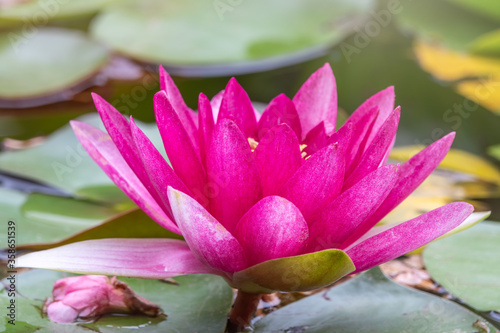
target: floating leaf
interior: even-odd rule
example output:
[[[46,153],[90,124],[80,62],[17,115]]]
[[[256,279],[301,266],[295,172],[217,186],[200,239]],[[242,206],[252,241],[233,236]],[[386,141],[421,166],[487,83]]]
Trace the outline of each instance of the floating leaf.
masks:
[[[16,286],[19,293],[16,298],[16,327],[12,326],[2,319],[0,326],[0,332],[28,332],[32,331],[65,332],[69,329],[73,332],[83,333],[93,331],[110,333],[115,332],[121,332],[125,329],[134,329],[143,332],[197,332],[218,333],[223,332],[232,301],[233,294],[231,289],[222,278],[211,275],[195,275],[183,276],[174,278],[178,285],[166,283],[158,280],[152,280],[125,278],[119,278],[128,284],[136,293],[161,307],[167,317],[151,318],[144,316],[105,316],[92,323],[84,322],[73,325],[53,323],[47,317],[42,317],[40,308],[45,298],[51,296],[52,284],[58,279],[68,276],[68,274],[53,271],[33,270],[16,276]],[[4,310],[8,305],[10,300],[6,291],[0,292],[0,305]]]
[[[155,222],[140,209],[136,208],[132,210],[113,217],[100,224],[82,231],[58,242],[18,245],[16,249],[25,250],[44,250],[76,242],[93,239],[114,238],[168,238],[183,239],[183,237],[168,230],[162,227]]]
[[[88,39],[82,32],[50,28],[38,28],[31,34],[27,35],[24,30],[0,32],[0,62],[9,66],[0,66],[0,75],[3,79],[0,83],[0,98],[8,100],[37,97],[56,93],[70,88],[87,79],[100,68],[108,62],[108,52],[104,47]]]
[[[115,0],[85,0],[55,1],[53,2],[41,0],[29,0],[27,1],[16,1],[12,4],[8,4],[1,8],[0,17],[0,24],[5,21],[9,21],[12,23],[19,23],[30,24],[33,26],[42,26],[55,19],[68,18],[74,19],[75,17],[89,15],[96,13],[97,11]]]
[[[475,227],[429,245],[424,252],[424,258],[425,264],[432,277],[454,295],[476,309],[482,311],[487,311],[491,310],[500,311],[500,255],[500,224],[492,222],[482,222]]]
[[[361,22],[373,7],[373,0],[316,0],[307,2],[284,0],[270,2],[264,1],[228,1],[224,0],[208,1],[176,1],[149,0],[145,1],[124,1],[110,7],[92,23],[91,32],[96,38],[118,51],[140,60],[171,65],[197,65],[224,64],[276,57],[274,67],[279,67],[291,55],[302,61],[306,58],[320,54],[352,32],[355,25]]]
[[[30,195],[20,192],[0,187],[0,219],[5,226],[9,220],[15,222],[16,244],[19,248],[25,244],[56,242],[66,238],[76,233],[97,225],[114,215],[119,214],[116,210],[93,203],[69,198],[56,197],[39,194],[34,194]],[[0,237],[7,240],[7,228],[0,229]]]
[[[348,333],[377,332],[396,333],[407,332],[418,333],[437,332],[444,333],[477,331],[473,326],[475,320],[480,320],[488,328],[493,331],[494,327],[483,319],[457,304],[435,296],[399,285],[386,278],[379,269],[375,268],[352,280],[326,291],[310,296],[271,313],[256,323],[254,332],[258,333],[263,332],[343,332]]]

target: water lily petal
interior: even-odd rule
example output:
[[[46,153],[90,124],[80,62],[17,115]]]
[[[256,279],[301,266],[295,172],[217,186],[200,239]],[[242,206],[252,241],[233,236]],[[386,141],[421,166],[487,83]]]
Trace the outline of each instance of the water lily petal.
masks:
[[[215,217],[219,221],[232,233],[237,223],[244,213],[254,205],[259,199],[262,193],[261,186],[261,182],[257,166],[247,139],[233,121],[226,119],[222,119],[216,124],[212,136],[212,140],[207,155],[207,170],[211,212]]]
[[[165,92],[161,91],[154,95],[154,101],[155,113],[159,129],[167,155],[175,172],[188,188],[199,197],[203,197],[205,193],[206,174],[203,166],[182,123],[176,112],[170,103]]]
[[[324,208],[319,216],[312,224],[310,228],[310,240],[309,251],[316,251],[331,248],[338,248],[352,233],[361,223],[373,213],[387,196],[392,189],[397,178],[397,165],[389,165],[378,169],[368,175],[349,189],[341,194]]]
[[[356,267],[356,272],[362,271],[398,257],[415,249],[433,240],[461,224],[473,211],[473,206],[467,203],[461,202],[455,202],[426,213],[418,217],[381,232],[351,246],[345,251],[353,261]]]
[[[306,145],[305,149],[303,150],[307,155],[311,155],[315,153],[319,150],[326,146],[328,141],[328,137],[327,132],[324,120],[315,127],[308,132],[302,143],[302,144]]]
[[[332,140],[337,140],[341,141],[343,137],[347,137],[347,139],[343,139],[345,147],[346,173],[347,178],[352,172],[357,163],[361,157],[368,142],[369,134],[372,130],[378,115],[378,107],[374,107],[357,117],[350,116],[342,127],[329,138],[328,142],[336,142]]]
[[[190,248],[198,259],[209,266],[230,273],[243,269],[247,266],[245,256],[241,245],[235,237],[194,199],[183,193],[168,187],[168,194],[174,216],[184,237]]]
[[[258,139],[261,140],[268,130],[275,126],[283,123],[289,125],[299,139],[302,139],[302,133],[300,121],[296,108],[292,101],[284,94],[280,94],[271,101],[262,114],[258,124]]]
[[[373,140],[384,123],[388,118],[394,109],[394,102],[395,98],[394,87],[390,86],[372,96],[368,99],[360,106],[353,113],[349,118],[348,122],[349,121],[360,124],[361,123],[360,118],[364,117],[365,114],[373,112],[373,108],[379,110],[377,118],[373,127],[369,133],[367,134],[368,136],[367,144],[369,145]]]
[[[258,144],[254,152],[254,156],[261,179],[262,183],[262,188],[264,196],[277,194],[279,190],[288,180],[301,166],[303,161],[298,140],[293,130],[286,124],[281,124],[270,129]]]
[[[249,265],[254,265],[264,261],[284,257],[293,256],[301,253],[307,242],[309,233],[307,224],[298,208],[289,201],[279,196],[268,196],[256,203],[241,219],[237,225],[235,235],[244,249]]]
[[[92,97],[105,127],[114,143],[117,148],[126,162],[137,176],[141,182],[159,205],[162,206],[163,210],[168,211],[168,207],[164,206],[160,195],[151,181],[145,169],[134,142],[130,128],[130,124],[122,114],[100,96],[92,92]]]
[[[223,119],[229,119],[235,122],[247,138],[257,138],[257,122],[253,106],[249,97],[245,90],[238,83],[235,78],[231,78],[225,89],[218,116],[217,122],[219,122]]]
[[[119,188],[124,192],[143,210],[155,221],[165,228],[176,233],[180,233],[178,228],[167,215],[165,211],[161,208],[126,162],[109,136],[105,133],[85,123],[77,121],[71,121],[71,125],[77,137],[85,149],[92,158]]]
[[[83,274],[98,274],[159,279],[188,274],[223,274],[203,264],[193,255],[186,242],[172,239],[99,239],[73,243],[56,248],[27,254],[19,258],[17,262],[17,267],[27,267],[66,271]]]
[[[197,133],[196,122],[197,116],[195,112],[186,105],[183,98],[174,82],[169,74],[165,70],[162,65],[159,68],[160,84],[161,90],[165,91],[170,102],[173,108],[176,112],[188,135],[193,145],[196,150],[198,147],[198,138]]]
[[[210,145],[213,130],[215,123],[211,104],[207,97],[202,93],[199,95],[198,110],[198,121],[199,125],[198,132],[200,151],[200,155],[203,166],[206,168],[206,156],[209,143]]]
[[[369,230],[405,199],[425,180],[444,158],[450,148],[455,136],[454,131],[430,145],[406,162],[400,166],[398,179],[391,192],[380,206],[374,213],[352,237],[358,238]]]
[[[165,189],[169,186],[189,194],[190,192],[186,186],[175,173],[167,162],[156,148],[143,132],[138,128],[131,117],[131,132],[140,157],[143,163],[144,169],[168,211],[170,217],[171,215],[170,204],[169,204]]]
[[[218,118],[218,113],[219,115],[220,108],[224,94],[224,90],[222,90],[214,96],[213,97],[210,101],[210,102],[212,109],[214,118],[214,122],[216,122]]]
[[[293,202],[300,210],[308,223],[309,223],[316,213],[335,198],[340,192],[343,184],[344,174],[344,160],[342,150],[335,144],[326,147],[311,156],[304,164],[288,181],[279,192],[279,195]]]
[[[311,75],[299,90],[293,99],[293,102],[297,110],[301,123],[303,139],[308,132],[315,127],[322,121],[327,122],[335,128],[337,113],[337,99],[336,82],[330,64],[326,63],[321,68]]]
[[[367,148],[365,152],[357,164],[357,166],[347,179],[344,185],[344,190],[345,190],[352,186],[371,172],[377,168],[383,163],[385,158],[392,147],[399,123],[400,115],[400,108],[397,107],[382,126],[371,144]]]

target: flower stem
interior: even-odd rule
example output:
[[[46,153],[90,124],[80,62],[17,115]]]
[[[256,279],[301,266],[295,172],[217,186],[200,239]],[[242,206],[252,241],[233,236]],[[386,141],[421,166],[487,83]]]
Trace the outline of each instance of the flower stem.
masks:
[[[239,290],[236,297],[233,307],[229,315],[228,321],[226,329],[226,333],[231,333],[242,332],[249,326],[252,319],[254,315],[258,305],[261,298],[261,294],[257,294],[247,293]]]

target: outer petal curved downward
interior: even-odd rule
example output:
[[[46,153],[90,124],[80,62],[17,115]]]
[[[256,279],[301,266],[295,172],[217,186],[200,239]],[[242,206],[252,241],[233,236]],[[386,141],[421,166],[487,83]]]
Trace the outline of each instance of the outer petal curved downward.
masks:
[[[169,187],[168,194],[174,216],[185,239],[191,250],[199,260],[211,267],[227,272],[232,272],[243,269],[247,266],[245,256],[242,247],[233,235],[197,202],[186,194],[175,190]]]
[[[20,257],[17,262],[17,267],[27,267],[60,270],[83,274],[100,274],[159,279],[188,274],[222,274],[205,265],[196,259],[184,241],[169,239],[119,239],[100,239],[79,242],[66,245],[57,248],[31,253]]]

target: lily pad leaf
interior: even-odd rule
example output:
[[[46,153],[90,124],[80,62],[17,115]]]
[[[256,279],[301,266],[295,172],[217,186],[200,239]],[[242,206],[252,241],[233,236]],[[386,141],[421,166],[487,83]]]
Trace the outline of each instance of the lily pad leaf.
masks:
[[[19,177],[33,180],[56,187],[76,197],[113,203],[131,203],[130,199],[117,187],[113,183],[91,158],[83,148],[70,127],[66,125],[49,136],[42,145],[22,150],[0,153],[0,170]],[[161,146],[161,139],[156,126],[135,121],[146,134],[157,146]],[[82,116],[77,119],[102,129],[103,125],[98,115],[95,113]]]
[[[266,261],[235,273],[233,276],[232,284],[238,288],[251,293],[268,293],[275,290],[280,291],[304,291],[316,289],[330,284],[355,270],[353,263],[346,253],[337,249],[330,249],[322,251],[291,257],[282,258]]]
[[[2,321],[0,325],[0,332],[31,332],[26,327],[38,332],[64,332],[68,331],[82,333],[94,331],[106,333],[121,332],[125,329],[143,332],[197,332],[218,333],[223,332],[232,302],[233,293],[231,289],[222,278],[211,275],[195,275],[183,276],[174,278],[178,285],[155,280],[124,278],[118,278],[129,285],[136,293],[161,307],[167,318],[163,317],[153,318],[136,315],[104,316],[93,322],[82,322],[71,325],[51,322],[46,316],[41,316],[40,309],[45,298],[51,296],[53,284],[56,280],[70,275],[65,273],[41,270],[33,270],[16,276],[16,285],[19,293],[16,298],[16,327],[19,331],[11,330],[13,326]],[[10,301],[7,291],[0,289],[0,306],[5,309]]]
[[[447,238],[440,240],[429,245],[424,252],[424,261],[427,268],[432,277],[454,295],[476,309],[482,311],[487,311],[491,310],[500,311],[500,256],[500,223],[490,222],[482,222],[474,227]]]
[[[35,34],[27,36],[24,30],[4,32],[0,34],[0,63],[9,65],[0,67],[0,77],[4,78],[0,83],[0,99],[8,100],[39,97],[56,93],[71,88],[87,79],[108,62],[109,54],[105,47],[90,40],[82,32],[50,28],[38,28]]]
[[[116,238],[170,238],[183,240],[182,236],[174,233],[162,227],[155,222],[140,209],[136,208],[113,217],[102,223],[91,228],[82,231],[58,242],[18,245],[17,250],[43,250],[81,241],[93,239]]]
[[[16,244],[18,249],[27,244],[54,242],[60,241],[74,234],[95,226],[101,223],[105,220],[119,213],[119,211],[95,203],[67,198],[50,196],[39,194],[33,194],[29,195],[24,193],[0,187],[0,220],[4,223],[11,221],[15,222],[16,240]],[[7,240],[7,228],[0,229],[0,237]]]
[[[491,330],[495,330],[493,326],[480,317],[455,303],[432,295],[396,284],[385,277],[379,268],[375,268],[351,280],[322,293],[315,294],[273,312],[256,323],[254,332],[310,332],[319,333],[340,332],[351,333],[376,332],[397,333],[406,332],[417,333],[438,332],[445,333],[478,331],[472,326],[478,319]]]
[[[274,57],[276,61],[275,67],[279,67],[286,58],[282,57],[292,55],[303,61],[306,51],[318,56],[352,32],[356,25],[363,22],[375,3],[371,0],[327,0],[299,1],[283,0],[270,2],[261,0],[253,1],[178,1],[148,0],[139,2],[135,1],[122,1],[109,7],[94,20],[91,29],[92,35],[112,48],[131,57],[148,62],[177,66],[233,64],[237,62],[250,62]]]

